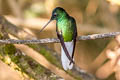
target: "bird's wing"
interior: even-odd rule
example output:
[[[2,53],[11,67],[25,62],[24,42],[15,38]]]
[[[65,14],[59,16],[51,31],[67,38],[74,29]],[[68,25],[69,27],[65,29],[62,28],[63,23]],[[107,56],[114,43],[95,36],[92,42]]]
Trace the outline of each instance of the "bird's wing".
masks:
[[[74,26],[73,39],[73,48],[72,57],[73,59],[75,49],[76,43],[77,31],[76,22],[74,18],[72,17],[71,16],[73,24],[72,26]]]
[[[74,56],[74,54],[76,43],[77,31],[76,22],[74,18],[72,17],[71,16],[71,21],[72,25],[70,25],[74,27],[73,38],[73,47],[72,56],[72,60]],[[70,63],[71,65],[71,62]]]
[[[73,59],[71,58],[73,57],[70,57],[69,53],[65,45],[64,40],[62,35],[62,31],[61,33],[59,33],[58,28],[57,26],[56,29],[57,35],[60,41],[64,51],[66,55],[70,61],[70,63],[74,63]]]

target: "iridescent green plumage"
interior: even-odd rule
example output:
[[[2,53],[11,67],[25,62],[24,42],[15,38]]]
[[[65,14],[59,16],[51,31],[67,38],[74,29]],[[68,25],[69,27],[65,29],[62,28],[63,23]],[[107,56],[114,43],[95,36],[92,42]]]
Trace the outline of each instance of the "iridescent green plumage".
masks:
[[[73,39],[73,37],[75,29],[76,24],[75,23],[74,19],[71,17],[66,17],[68,18],[65,17],[60,18],[62,19],[58,19],[57,24],[58,30],[60,33],[61,31],[65,42],[72,41]]]

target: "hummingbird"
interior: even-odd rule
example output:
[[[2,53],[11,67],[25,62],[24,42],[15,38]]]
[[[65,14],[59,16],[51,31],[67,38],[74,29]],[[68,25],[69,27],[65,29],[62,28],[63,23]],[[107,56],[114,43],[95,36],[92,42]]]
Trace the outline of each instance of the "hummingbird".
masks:
[[[56,20],[56,30],[57,36],[60,41],[61,45],[61,59],[62,65],[64,69],[64,70],[68,70],[73,68],[74,61],[73,57],[74,57],[75,46],[76,44],[77,30],[76,23],[75,19],[68,14],[64,9],[60,7],[56,7],[52,12],[52,15],[50,19],[47,24],[46,23],[40,31],[41,32],[51,21]]]

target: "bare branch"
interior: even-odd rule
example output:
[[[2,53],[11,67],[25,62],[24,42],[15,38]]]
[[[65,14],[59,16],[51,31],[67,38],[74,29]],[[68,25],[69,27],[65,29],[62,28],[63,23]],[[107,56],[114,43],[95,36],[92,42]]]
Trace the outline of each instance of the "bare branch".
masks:
[[[120,34],[120,32],[112,32],[108,33],[99,34],[95,34],[84,36],[80,36],[76,39],[79,40],[90,40],[97,39],[108,38],[115,37],[115,36]]]
[[[32,44],[45,43],[58,43],[59,41],[59,39],[57,38],[46,38],[46,39],[32,40],[20,40],[10,39],[4,40],[0,40],[0,43],[9,44]],[[92,40],[97,39],[108,38],[115,37],[115,36],[120,34],[120,32],[109,32],[111,33],[98,34],[94,34],[85,36],[81,36],[77,37],[77,41],[82,40]]]

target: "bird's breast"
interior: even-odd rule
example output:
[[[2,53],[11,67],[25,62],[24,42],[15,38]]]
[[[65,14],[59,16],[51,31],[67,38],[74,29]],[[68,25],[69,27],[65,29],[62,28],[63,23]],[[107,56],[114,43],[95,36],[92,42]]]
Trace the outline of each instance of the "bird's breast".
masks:
[[[73,37],[73,30],[71,26],[71,23],[68,21],[61,21],[57,22],[57,25],[59,33],[61,33],[65,42],[72,41]]]

